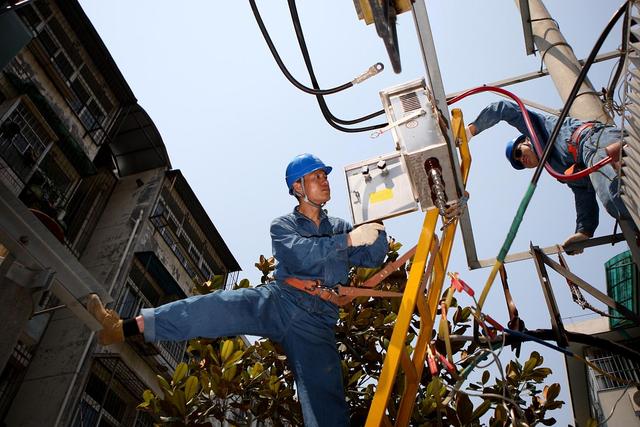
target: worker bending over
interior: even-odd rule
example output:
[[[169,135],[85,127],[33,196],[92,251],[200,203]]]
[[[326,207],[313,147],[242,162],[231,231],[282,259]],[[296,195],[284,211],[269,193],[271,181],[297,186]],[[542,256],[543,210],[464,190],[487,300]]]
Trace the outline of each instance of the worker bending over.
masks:
[[[104,345],[122,341],[128,336],[143,334],[145,341],[180,341],[200,337],[213,338],[245,334],[266,337],[282,345],[294,376],[306,426],[336,427],[349,425],[349,417],[342,380],[341,365],[336,343],[334,328],[338,318],[338,306],[333,303],[335,286],[347,283],[350,266],[375,267],[382,264],[389,246],[382,224],[365,224],[355,229],[344,220],[328,216],[322,208],[330,198],[330,187],[326,176],[333,170],[314,155],[302,154],[292,159],[286,170],[286,182],[290,193],[297,198],[298,204],[291,213],[275,219],[271,224],[272,252],[277,262],[273,282],[260,287],[218,291],[205,295],[194,296],[157,307],[142,309],[139,317],[122,321],[114,311],[105,309],[96,295],[91,296],[87,307],[104,327],[98,334],[99,342]]]
[[[622,138],[620,129],[597,122],[584,122],[568,116],[563,122],[548,159],[550,166],[559,173],[572,173],[594,165],[611,153],[615,161],[619,156]],[[630,216],[620,197],[618,186],[618,175],[616,169],[620,165],[616,161],[614,166],[609,164],[579,180],[566,182],[575,195],[576,221],[575,233],[568,237],[563,244],[575,243],[592,237],[598,225],[599,217],[596,194],[609,214],[617,220],[629,220]],[[507,143],[505,153],[512,167],[518,170],[538,167],[539,158],[534,148],[521,111],[516,104],[506,101],[499,101],[489,105],[482,110],[474,122],[467,126],[467,136],[474,136],[504,120],[522,133]],[[555,116],[541,114],[527,109],[534,129],[543,148],[547,145],[550,136],[558,120]],[[581,249],[568,254],[582,253]]]

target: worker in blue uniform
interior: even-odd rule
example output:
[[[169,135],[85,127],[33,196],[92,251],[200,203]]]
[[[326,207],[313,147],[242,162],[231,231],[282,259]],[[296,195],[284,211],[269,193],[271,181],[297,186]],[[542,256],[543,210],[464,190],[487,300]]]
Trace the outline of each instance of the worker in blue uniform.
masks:
[[[548,158],[548,163],[556,172],[568,174],[592,166],[610,154],[616,158],[619,154],[621,141],[621,132],[618,128],[597,122],[584,122],[568,116],[563,122],[556,140]],[[575,198],[576,220],[575,232],[566,239],[563,245],[585,240],[593,236],[599,221],[599,212],[596,195],[610,215],[617,219],[628,220],[630,216],[626,207],[620,198],[618,174],[616,168],[620,165],[616,162],[607,165],[579,180],[566,182],[573,192]],[[512,167],[518,170],[538,167],[539,158],[533,145],[521,111],[516,104],[508,101],[499,101],[486,106],[466,129],[469,138],[503,121],[518,129],[522,134],[506,143],[505,154]],[[557,121],[558,117],[538,113],[527,109],[534,129],[544,150]],[[569,254],[582,253],[581,248]]]
[[[282,345],[294,375],[306,426],[336,427],[349,425],[349,417],[342,380],[341,366],[334,333],[339,310],[334,302],[335,292],[331,289],[340,284],[347,284],[350,266],[376,267],[382,264],[389,246],[382,224],[365,224],[355,229],[344,220],[328,216],[322,208],[330,198],[330,188],[327,176],[332,170],[313,154],[302,154],[292,160],[286,170],[286,182],[290,193],[297,198],[298,203],[291,213],[275,219],[271,225],[272,250],[277,263],[272,283],[254,288],[218,291],[205,295],[194,296],[157,307],[142,309],[140,316],[122,321],[113,310],[106,310],[96,295],[90,298],[88,308],[104,327],[99,333],[99,341],[104,345],[123,341],[126,336],[143,334],[146,341],[152,342],[162,340],[179,341],[200,337],[212,338],[245,334],[266,337]]]

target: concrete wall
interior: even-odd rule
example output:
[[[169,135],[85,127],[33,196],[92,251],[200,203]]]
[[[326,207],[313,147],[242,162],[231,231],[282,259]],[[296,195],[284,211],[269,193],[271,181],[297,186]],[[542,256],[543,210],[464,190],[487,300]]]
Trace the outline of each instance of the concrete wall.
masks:
[[[117,184],[108,203],[80,260],[83,265],[108,289],[114,283],[119,287],[128,273],[134,253],[144,241],[148,240],[147,236],[153,226],[148,219],[155,203],[164,177],[164,169],[155,169],[123,178]],[[136,237],[126,256],[125,249],[141,212],[142,212],[141,222],[136,233]],[[113,292],[111,296],[117,297],[117,293]],[[141,187],[136,181],[143,183]]]
[[[607,423],[608,426],[612,427],[616,426],[633,427],[640,427],[640,417],[636,416],[629,397],[629,391],[633,392],[635,387],[631,387],[626,392],[623,388],[612,390],[602,391],[597,394],[605,417],[609,416],[615,405],[615,409],[611,417]],[[620,399],[616,405],[616,401],[620,398]]]

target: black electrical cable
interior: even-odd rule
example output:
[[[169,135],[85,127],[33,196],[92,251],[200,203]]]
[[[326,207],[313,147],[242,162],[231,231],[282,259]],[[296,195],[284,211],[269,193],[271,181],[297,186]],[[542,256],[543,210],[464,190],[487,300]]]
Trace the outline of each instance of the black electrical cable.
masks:
[[[585,334],[567,331],[564,331],[568,341],[587,345],[618,353],[628,359],[633,360],[637,363],[640,363],[640,353],[636,350],[625,346],[619,343],[592,335]],[[556,333],[551,329],[537,329],[535,330],[529,330],[525,331],[526,334],[546,341],[551,341],[556,339]],[[509,343],[509,337],[506,342]]]
[[[531,183],[536,185],[549,156],[552,148],[561,128],[563,122],[568,115],[569,110],[576,96],[581,85],[584,81],[589,70],[598,52],[612,28],[625,11],[628,11],[629,2],[625,2],[616,12],[606,26],[599,37],[585,62],[583,67],[570,93],[544,150],[541,158],[532,178]]]
[[[621,44],[622,56],[619,58],[616,70],[614,76],[613,76],[606,93],[605,98],[608,102],[613,102],[613,98],[617,84],[623,68],[628,52],[624,47],[626,44],[626,38],[629,26],[629,21],[628,17],[623,21],[622,34],[622,40]]]
[[[257,23],[273,57],[284,75],[295,87],[307,93],[315,95],[327,95],[339,92],[353,86],[352,81],[339,86],[329,89],[312,89],[305,86],[296,80],[289,72],[280,57],[271,39],[265,26],[255,2],[255,0],[249,0],[250,5]]]
[[[358,132],[379,129],[385,127],[389,123],[385,123],[359,128],[346,128],[339,126],[335,126],[335,123],[343,124],[347,125],[359,123],[376,117],[384,114],[384,109],[359,118],[351,120],[343,120],[333,115],[330,111],[322,95],[316,95],[317,100],[324,117],[332,126],[339,130],[347,132]],[[288,0],[289,8],[299,46],[313,86],[315,89],[319,89],[319,85],[315,75],[307,46],[297,10],[295,0]]]

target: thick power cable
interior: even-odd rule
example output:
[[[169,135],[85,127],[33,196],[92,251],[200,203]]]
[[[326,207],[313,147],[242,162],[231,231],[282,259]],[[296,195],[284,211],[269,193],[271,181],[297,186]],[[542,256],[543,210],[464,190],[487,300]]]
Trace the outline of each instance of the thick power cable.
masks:
[[[353,86],[352,81],[333,88],[327,89],[311,89],[297,81],[289,72],[279,55],[262,19],[260,13],[254,0],[249,0],[250,5],[257,23],[265,41],[266,42],[273,57],[282,72],[289,81],[297,88],[307,93],[315,95],[327,95],[339,92]]]
[[[289,9],[299,45],[306,66],[314,89],[319,89],[319,85],[312,64],[297,10],[296,4],[295,0],[288,0]],[[350,120],[343,120],[333,115],[330,111],[322,95],[316,95],[317,100],[324,117],[329,123],[333,122],[346,125],[356,124],[376,117],[384,114],[384,109],[359,118]],[[351,129],[341,128],[339,130],[351,132],[373,130],[386,126],[386,123],[358,129],[356,128]]]
[[[559,117],[538,164],[528,188],[520,204],[504,242],[500,250],[493,267],[484,287],[479,300],[479,306],[481,309],[499,270],[503,263],[516,235],[526,210],[535,190],[543,168],[545,166],[553,145],[558,135],[563,122],[567,116],[571,105],[577,94],[580,87],[598,52],[607,36],[617,21],[629,7],[629,3],[625,2],[613,16],[599,37],[584,65],[570,93],[563,109]],[[594,167],[606,160],[606,159],[593,166]]]

